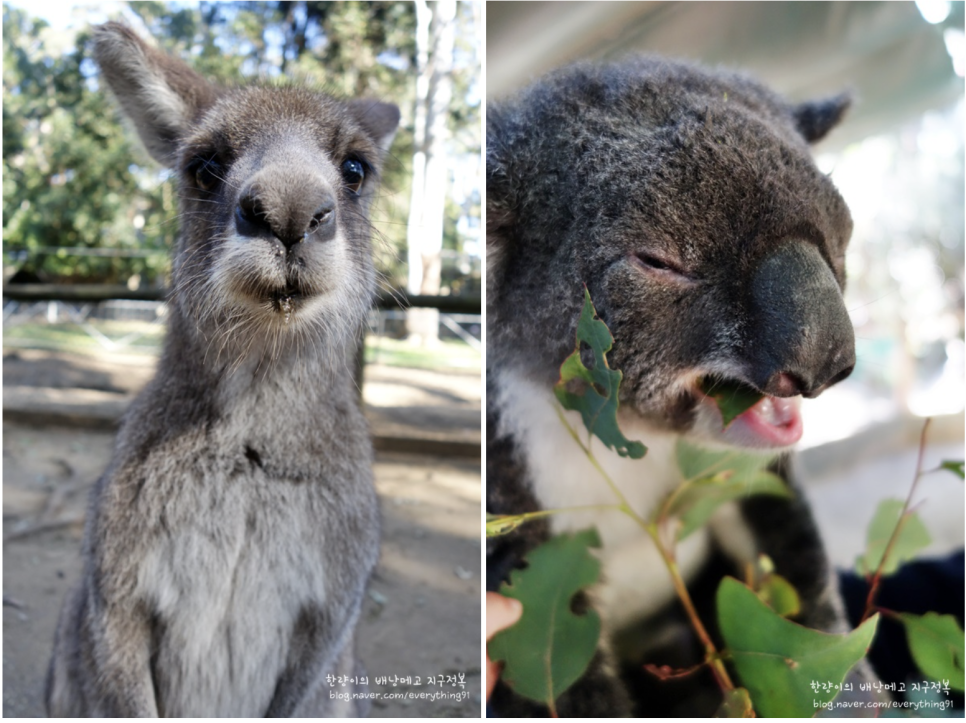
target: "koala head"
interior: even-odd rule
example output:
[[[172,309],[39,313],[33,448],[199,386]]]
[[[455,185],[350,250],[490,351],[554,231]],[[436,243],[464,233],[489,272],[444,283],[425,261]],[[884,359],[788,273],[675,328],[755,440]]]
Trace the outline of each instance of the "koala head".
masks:
[[[794,106],[747,77],[646,57],[609,65],[578,64],[554,73],[507,102],[490,105],[487,115],[488,364],[513,368],[540,383],[554,383],[561,362],[574,348],[576,322],[586,287],[615,340],[609,363],[624,373],[620,403],[658,427],[746,447],[780,448],[796,442],[802,431],[797,397],[812,397],[848,375],[854,366],[854,335],[842,299],[845,248],[853,227],[848,209],[829,179],[814,166],[808,144],[824,136],[846,111],[847,96]],[[745,386],[766,397],[724,429],[719,412],[700,387],[720,382]]]

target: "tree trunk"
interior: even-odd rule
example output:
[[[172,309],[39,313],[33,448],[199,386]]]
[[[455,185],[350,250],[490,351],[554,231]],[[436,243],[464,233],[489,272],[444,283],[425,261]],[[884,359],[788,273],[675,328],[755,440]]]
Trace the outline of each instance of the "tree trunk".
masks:
[[[417,77],[414,140],[413,179],[408,232],[409,292],[415,294],[434,295],[440,292],[442,242],[448,166],[446,146],[449,140],[447,121],[452,92],[452,77],[456,7],[456,0],[437,0],[434,12],[425,0],[416,0],[417,28]],[[426,345],[438,343],[438,311],[434,309],[413,309],[408,311],[408,328],[411,340]]]

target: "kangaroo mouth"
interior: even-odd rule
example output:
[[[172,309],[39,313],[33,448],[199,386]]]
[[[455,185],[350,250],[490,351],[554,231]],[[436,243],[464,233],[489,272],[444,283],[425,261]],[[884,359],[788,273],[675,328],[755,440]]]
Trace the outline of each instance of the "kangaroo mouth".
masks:
[[[269,298],[273,309],[276,313],[288,315],[295,311],[304,300],[306,295],[300,287],[293,285],[288,285],[283,288],[270,293]]]

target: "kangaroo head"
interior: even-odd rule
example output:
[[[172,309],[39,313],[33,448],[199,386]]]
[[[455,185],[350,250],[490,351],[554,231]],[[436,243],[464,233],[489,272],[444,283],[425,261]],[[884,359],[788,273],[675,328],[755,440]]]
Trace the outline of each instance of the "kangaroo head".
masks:
[[[200,342],[235,357],[250,354],[277,354],[319,339],[338,346],[352,340],[365,317],[374,289],[368,214],[383,159],[400,120],[397,106],[372,100],[345,100],[299,86],[258,86],[227,89],[210,83],[182,62],[150,46],[124,25],[109,23],[94,29],[94,56],[110,88],[154,159],[177,172],[182,228],[174,258],[173,323]]]

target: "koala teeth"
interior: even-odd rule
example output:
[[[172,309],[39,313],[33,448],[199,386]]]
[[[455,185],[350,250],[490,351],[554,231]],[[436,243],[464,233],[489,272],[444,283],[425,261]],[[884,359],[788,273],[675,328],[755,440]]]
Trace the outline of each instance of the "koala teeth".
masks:
[[[801,415],[799,409],[800,397],[784,398],[767,396],[737,417],[723,433],[723,438],[737,445],[755,448],[778,448],[791,446],[800,439],[803,430]]]
[[[759,417],[767,424],[771,426],[780,427],[788,426],[796,418],[797,406],[790,398],[781,398],[766,396],[753,408]]]

